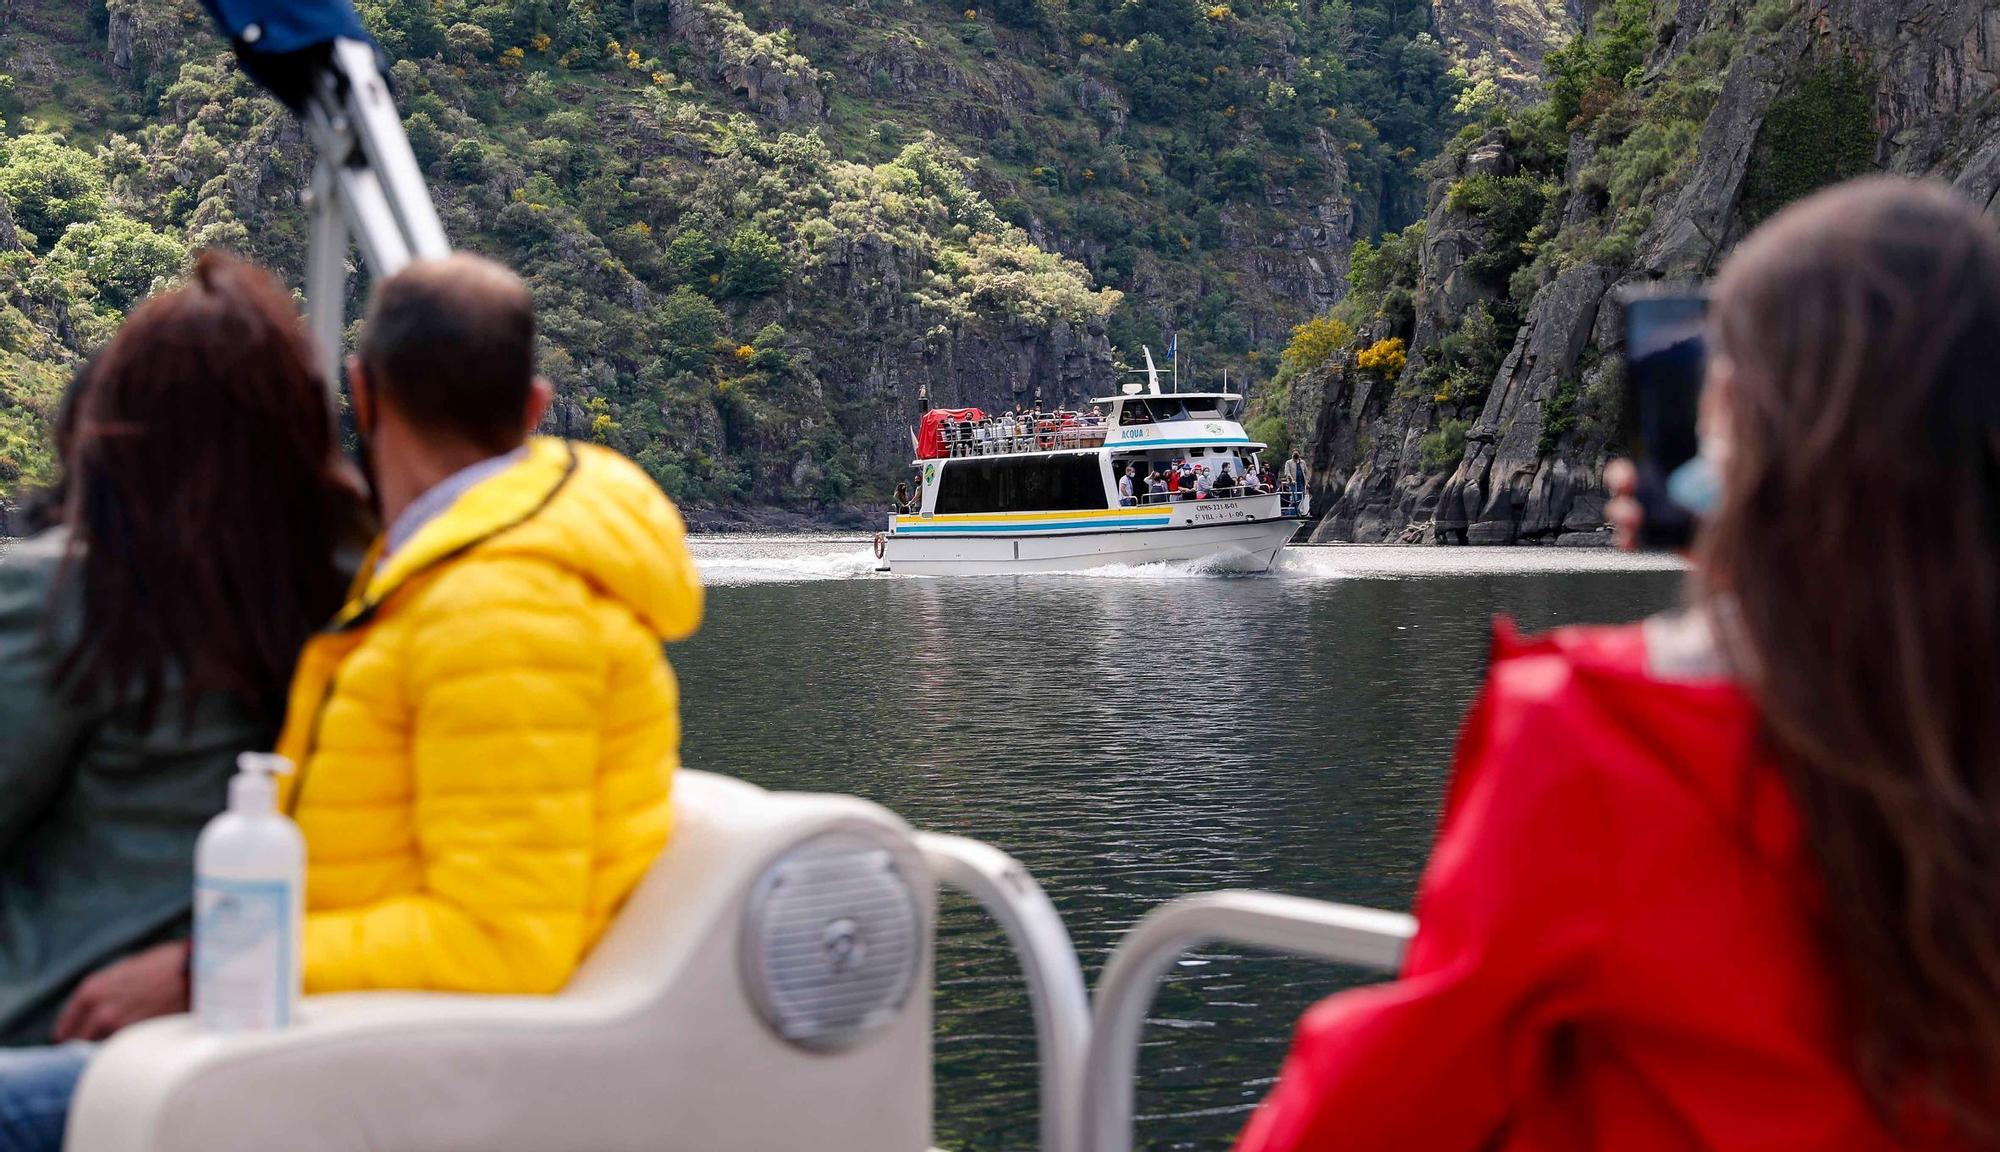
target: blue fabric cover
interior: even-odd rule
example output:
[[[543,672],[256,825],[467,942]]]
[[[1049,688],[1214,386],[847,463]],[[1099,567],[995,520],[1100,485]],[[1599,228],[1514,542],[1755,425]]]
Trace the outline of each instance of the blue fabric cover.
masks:
[[[277,55],[298,51],[342,37],[364,41],[369,40],[350,0],[202,0],[224,34],[241,50],[260,55]],[[254,25],[257,29],[253,39],[246,39],[246,31]]]

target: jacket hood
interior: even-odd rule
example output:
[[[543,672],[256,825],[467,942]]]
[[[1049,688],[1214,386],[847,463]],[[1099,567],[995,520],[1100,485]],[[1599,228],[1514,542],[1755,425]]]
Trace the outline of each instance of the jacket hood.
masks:
[[[1521,637],[1506,618],[1495,622],[1489,678],[1480,705],[1500,715],[1504,724],[1531,712],[1569,732],[1571,748],[1588,748],[1599,771],[1607,775],[1669,780],[1715,814],[1716,821],[1743,827],[1750,842],[1772,858],[1794,863],[1799,857],[1801,831],[1786,786],[1760,736],[1760,713],[1748,693],[1716,664],[1667,649],[1692,643],[1684,617],[1655,617],[1639,625],[1561,628],[1538,637]],[[1468,784],[1469,772],[1453,779],[1453,795]]]
[[[484,556],[527,556],[575,571],[606,596],[626,604],[663,642],[686,638],[699,623],[704,597],[698,573],[685,548],[685,524],[670,500],[637,465],[604,448],[536,437],[525,459],[470,488],[382,564],[365,566],[359,590],[334,623],[336,628],[350,627],[364,619],[414,577],[474,550]]]

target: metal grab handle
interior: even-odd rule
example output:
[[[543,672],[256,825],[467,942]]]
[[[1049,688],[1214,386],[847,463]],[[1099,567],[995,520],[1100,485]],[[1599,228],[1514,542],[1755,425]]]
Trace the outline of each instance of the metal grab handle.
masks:
[[[1416,919],[1406,914],[1261,892],[1221,892],[1178,898],[1151,910],[1116,946],[1097,984],[1081,1097],[1080,1152],[1130,1152],[1133,1136],[1135,1084],[1141,1031],[1160,982],[1175,960],[1192,948],[1208,943],[1225,943],[1393,971],[1416,928]]]
[[[1038,1048],[1041,1149],[1045,1152],[1070,1152],[1079,1115],[1076,1095],[1083,1080],[1083,1062],[1089,1041],[1090,1007],[1080,965],[1066,929],[1049,898],[1022,865],[995,847],[959,836],[922,833],[916,841],[939,883],[972,896],[1002,927],[1020,961],[1036,1026]]]

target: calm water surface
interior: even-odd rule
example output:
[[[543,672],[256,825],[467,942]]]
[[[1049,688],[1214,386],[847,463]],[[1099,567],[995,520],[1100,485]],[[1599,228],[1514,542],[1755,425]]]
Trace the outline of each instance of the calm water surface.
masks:
[[[1629,621],[1672,603],[1681,579],[1666,563],[1594,551],[1337,548],[1293,550],[1277,574],[1244,578],[1175,565],[1005,578],[924,579],[879,577],[863,541],[701,538],[694,547],[711,588],[709,617],[699,636],[671,651],[684,688],[685,763],[775,788],[851,792],[888,805],[917,826],[989,841],[1023,861],[1050,892],[1093,980],[1117,937],[1152,906],[1179,894],[1247,886],[1390,908],[1408,908],[1431,839],[1455,727],[1482,673],[1491,618],[1508,613],[1528,630],[1581,621]],[[1275,1075],[1293,1020],[1312,1000],[1362,978],[1351,971],[1279,957],[1214,950],[1185,958],[1156,1002],[1140,1067],[1141,1147],[1225,1149]],[[1031,1149],[1036,1141],[1032,1020],[1004,939],[968,901],[946,899],[938,951],[937,1140],[947,1149]]]

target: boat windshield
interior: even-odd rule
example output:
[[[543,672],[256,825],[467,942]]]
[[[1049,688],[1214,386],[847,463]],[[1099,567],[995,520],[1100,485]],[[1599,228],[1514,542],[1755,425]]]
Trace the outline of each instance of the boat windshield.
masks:
[[[1125,426],[1188,421],[1235,419],[1234,404],[1217,397],[1181,397],[1169,395],[1127,400],[1122,404],[1119,424]]]
[[[1228,417],[1221,407],[1221,401],[1207,397],[1191,399],[1170,397],[1151,400],[1151,409],[1156,422],[1223,419]]]

